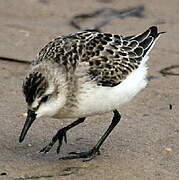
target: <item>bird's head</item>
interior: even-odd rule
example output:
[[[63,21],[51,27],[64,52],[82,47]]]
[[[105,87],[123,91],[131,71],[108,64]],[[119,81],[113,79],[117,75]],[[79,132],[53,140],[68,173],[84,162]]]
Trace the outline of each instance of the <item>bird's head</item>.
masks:
[[[49,72],[36,70],[32,72],[25,78],[23,85],[23,92],[26,100],[27,106],[27,117],[23,128],[19,139],[19,143],[23,141],[28,131],[35,119],[40,117],[43,116],[48,116],[52,117],[56,115],[60,109],[64,106],[66,100],[65,91],[64,92],[65,87],[62,88],[62,87],[58,84],[63,82],[59,82],[59,78],[54,79],[55,73],[54,71]]]

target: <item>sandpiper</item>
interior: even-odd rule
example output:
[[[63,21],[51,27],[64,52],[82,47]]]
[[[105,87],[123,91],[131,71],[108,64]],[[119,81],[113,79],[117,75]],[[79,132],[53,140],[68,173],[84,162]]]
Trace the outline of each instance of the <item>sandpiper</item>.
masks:
[[[61,159],[86,158],[92,158],[97,155],[102,144],[120,120],[121,117],[117,109],[121,105],[129,101],[142,89],[146,86],[147,82],[146,78],[147,70],[146,62],[148,59],[148,54],[152,48],[161,33],[164,33],[158,31],[156,26],[152,26],[144,32],[138,35],[125,37],[113,34],[96,32],[88,30],[56,38],[47,44],[39,53],[36,58],[32,63],[29,74],[26,77],[23,84],[23,91],[27,103],[28,115],[18,141],[22,142],[35,119],[44,116],[50,116],[58,119],[63,118],[78,118],[73,123],[59,130],[48,145],[43,148],[40,152],[47,153],[58,140],[57,154],[59,152],[63,141],[67,142],[66,134],[68,130],[76,126],[84,121],[86,117],[97,114],[113,111],[114,115],[111,123],[108,129],[93,148],[86,152],[74,153]]]

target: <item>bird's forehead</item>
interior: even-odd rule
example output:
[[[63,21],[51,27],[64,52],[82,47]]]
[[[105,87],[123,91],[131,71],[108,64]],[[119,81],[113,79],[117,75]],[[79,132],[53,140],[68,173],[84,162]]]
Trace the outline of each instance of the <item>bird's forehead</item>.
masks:
[[[28,76],[26,78],[23,84],[23,92],[25,96],[27,104],[29,104],[29,105],[33,103],[35,99],[41,96],[45,93],[45,92],[48,87],[48,82],[45,77],[41,73],[37,72],[34,72],[32,73]]]

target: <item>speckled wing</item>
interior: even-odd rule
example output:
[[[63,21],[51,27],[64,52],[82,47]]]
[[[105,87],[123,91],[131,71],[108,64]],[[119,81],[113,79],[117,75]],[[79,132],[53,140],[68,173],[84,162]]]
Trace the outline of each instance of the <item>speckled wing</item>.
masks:
[[[97,82],[98,85],[107,86],[115,86],[122,82],[131,72],[138,68],[143,58],[149,51],[159,34],[157,30],[157,27],[153,26],[143,33],[136,36],[123,37],[119,35],[115,35],[106,33],[102,33],[90,31],[85,31],[73,34],[66,36],[59,37],[48,43],[45,47],[41,49],[36,59],[32,64],[35,66],[40,63],[43,62],[57,63],[67,71],[74,73],[76,68],[80,64],[88,64],[88,68],[87,72],[90,78]],[[68,70],[72,69],[72,71]]]
[[[55,39],[50,42],[45,46],[41,49],[37,56],[36,60],[31,64],[34,65],[34,66],[42,62],[58,63],[58,64],[63,66],[65,69],[69,69],[70,68],[75,67],[80,58],[81,53],[84,48],[83,42],[81,42],[81,39],[77,39],[74,35],[70,35],[68,36],[62,36]]]
[[[136,36],[132,36],[127,38],[117,35],[97,33],[86,45],[86,52],[82,56],[81,62],[89,62],[89,70],[88,72],[90,77],[97,82],[98,85],[113,87],[119,84],[133,71],[137,69],[145,55],[148,53],[159,34],[156,27],[153,26],[143,33]]]

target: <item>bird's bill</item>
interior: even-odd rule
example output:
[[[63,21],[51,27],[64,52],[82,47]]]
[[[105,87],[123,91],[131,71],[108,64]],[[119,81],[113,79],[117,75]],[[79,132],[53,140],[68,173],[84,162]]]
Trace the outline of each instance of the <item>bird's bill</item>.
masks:
[[[24,139],[29,129],[36,118],[36,115],[34,111],[30,110],[28,110],[27,117],[24,125],[19,138],[19,142],[21,143]]]

